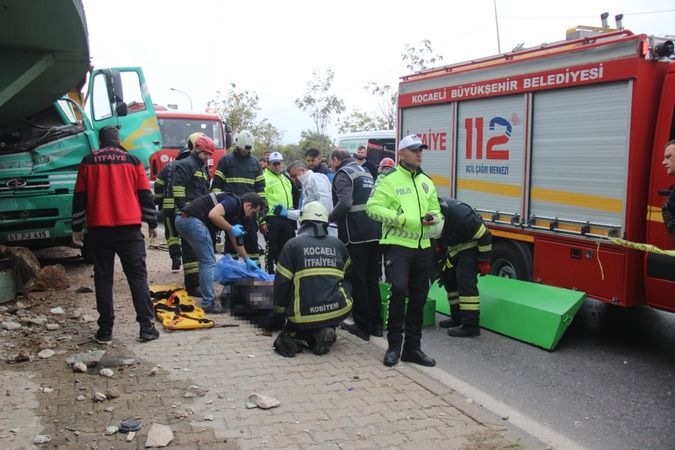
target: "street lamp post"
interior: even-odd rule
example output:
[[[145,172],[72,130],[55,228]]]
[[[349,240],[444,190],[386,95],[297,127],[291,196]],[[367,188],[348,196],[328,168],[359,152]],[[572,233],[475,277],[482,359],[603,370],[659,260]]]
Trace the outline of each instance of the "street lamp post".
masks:
[[[170,90],[173,91],[180,93],[186,96],[188,99],[190,103],[190,111],[194,110],[193,109],[193,104],[190,95],[189,95],[185,92],[181,90],[171,87]]]

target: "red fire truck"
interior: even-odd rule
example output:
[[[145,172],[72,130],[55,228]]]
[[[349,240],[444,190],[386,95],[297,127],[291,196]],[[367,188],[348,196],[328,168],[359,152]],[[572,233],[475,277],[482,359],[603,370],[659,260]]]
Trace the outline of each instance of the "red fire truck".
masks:
[[[153,154],[150,159],[150,179],[155,180],[163,166],[175,159],[179,151],[186,147],[188,137],[195,132],[202,132],[209,136],[214,141],[216,150],[213,156],[208,162],[212,178],[219,159],[225,155],[232,142],[232,131],[230,126],[224,123],[216,113],[209,113],[181,112],[174,110],[170,110],[162,106],[154,105],[162,138],[162,148]]]
[[[440,195],[464,200],[482,214],[493,234],[493,273],[586,292],[589,297],[620,306],[648,305],[675,312],[675,257],[626,248],[610,242],[608,235],[671,250],[675,245],[664,225],[661,210],[668,189],[675,183],[662,166],[665,143],[674,138],[675,70],[672,41],[623,30],[596,34],[434,69],[400,78],[398,137],[416,132],[429,147],[424,156],[423,168],[433,179]]]

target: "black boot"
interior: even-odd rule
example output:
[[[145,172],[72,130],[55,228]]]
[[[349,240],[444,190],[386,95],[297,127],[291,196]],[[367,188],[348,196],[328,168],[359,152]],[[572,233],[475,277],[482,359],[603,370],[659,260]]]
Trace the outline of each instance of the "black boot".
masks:
[[[448,335],[454,337],[467,337],[478,336],[480,335],[479,318],[479,311],[461,311],[462,324],[458,327],[448,329]]]
[[[476,326],[468,326],[463,324],[458,327],[450,328],[447,333],[449,336],[456,337],[471,337],[480,335],[480,328]]]
[[[330,349],[336,340],[336,335],[335,328],[331,327],[324,327],[314,332],[314,342],[312,348],[312,352],[317,355],[322,355],[328,353]]]
[[[355,324],[346,323],[345,322],[340,323],[340,328],[347,331],[365,341],[369,341],[370,337],[370,333],[362,329]]]
[[[390,367],[396,365],[399,361],[401,351],[400,347],[392,346],[390,345],[385,353],[383,361],[384,365]]]
[[[157,339],[159,338],[159,332],[155,328],[153,323],[149,323],[141,325],[139,335],[139,342],[145,342]]]
[[[420,365],[428,367],[432,367],[436,365],[435,360],[424,353],[419,347],[415,349],[404,349],[401,355],[401,360],[405,362],[411,362]]]
[[[181,266],[181,255],[171,256],[172,263],[171,270],[174,271],[179,271]]]
[[[190,286],[186,288],[187,291],[190,296],[197,297],[202,297],[202,294],[199,286],[198,285],[196,286]]]
[[[461,319],[459,305],[451,305],[450,310],[451,314],[451,318],[441,320],[438,325],[439,327],[444,328],[451,328],[460,326],[462,324]]]

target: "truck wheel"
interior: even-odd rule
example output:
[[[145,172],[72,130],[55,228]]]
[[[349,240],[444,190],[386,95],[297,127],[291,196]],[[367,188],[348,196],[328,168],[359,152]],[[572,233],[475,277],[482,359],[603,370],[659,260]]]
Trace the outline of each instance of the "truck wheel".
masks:
[[[494,275],[528,281],[532,280],[532,253],[530,247],[519,242],[504,241],[500,240],[493,244],[491,259],[491,273]]]

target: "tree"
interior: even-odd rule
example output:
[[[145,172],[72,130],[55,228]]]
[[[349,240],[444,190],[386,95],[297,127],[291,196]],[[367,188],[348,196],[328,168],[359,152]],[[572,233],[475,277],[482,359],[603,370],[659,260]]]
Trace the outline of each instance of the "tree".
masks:
[[[304,96],[295,100],[295,105],[303,111],[308,112],[314,123],[316,135],[324,135],[327,127],[331,121],[332,116],[340,114],[345,111],[345,106],[343,100],[339,99],[335,94],[330,93],[334,76],[334,70],[328,69],[323,77],[320,72],[315,71],[311,80],[307,82]]]
[[[426,39],[420,42],[420,46],[418,47],[406,43],[404,51],[401,55],[404,63],[406,63],[406,67],[412,72],[417,72],[425,70],[435,63],[440,61],[444,58],[440,55],[437,55],[433,52],[430,40]]]
[[[380,129],[386,129],[391,130],[395,128],[397,115],[398,92],[390,84],[378,85],[374,82],[371,81],[363,88],[368,92],[375,97],[380,114],[379,118],[381,122],[385,122]]]
[[[206,107],[214,109],[222,120],[231,125],[235,134],[243,130],[247,129],[252,132],[256,139],[257,145],[264,149],[268,149],[277,144],[281,139],[282,133],[265,118],[261,120],[257,120],[257,115],[260,108],[258,104],[259,100],[257,93],[246,90],[242,91],[237,91],[235,83],[230,83],[230,89],[224,93],[219,89],[216,93],[216,98],[209,101]]]
[[[270,149],[275,146],[280,142],[283,133],[281,132],[265,118],[250,128],[256,139],[256,145],[260,145],[264,150]]]
[[[394,84],[378,84],[371,81],[363,88],[375,98],[379,112],[375,114],[362,113],[355,110],[339,123],[339,132],[360,131],[369,131],[379,129],[396,129],[398,94]],[[405,43],[405,48],[401,56],[409,71],[423,71],[430,65],[442,60],[442,56],[434,54],[430,40],[422,40],[419,47]]]
[[[231,125],[235,133],[247,129],[251,130],[255,126],[257,114],[260,109],[258,104],[259,100],[257,93],[246,90],[237,92],[235,83],[230,83],[230,89],[224,93],[220,89],[216,93],[216,98],[209,101],[206,107],[215,109],[217,113],[223,120]]]
[[[277,146],[277,150],[283,155],[287,165],[291,162],[297,160],[304,160],[304,150],[297,144],[286,144]]]
[[[328,136],[324,134],[318,133],[311,130],[305,130],[301,132],[301,139],[298,145],[302,150],[304,157],[304,151],[310,148],[316,148],[324,153],[331,149],[333,145],[332,139]]]
[[[338,122],[338,132],[343,133],[365,131],[371,131],[383,129],[388,126],[382,117],[370,115],[366,113],[354,110],[351,114],[345,117]]]

